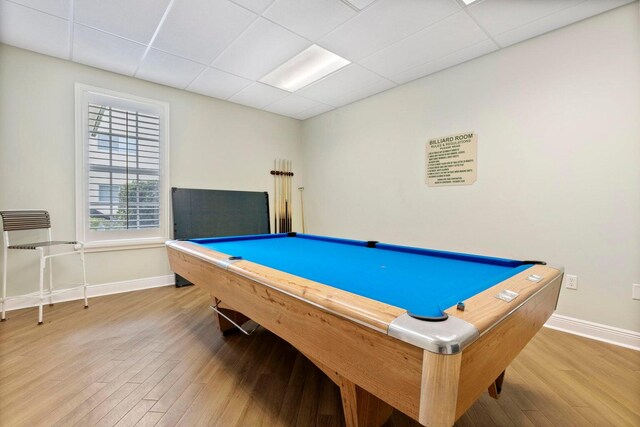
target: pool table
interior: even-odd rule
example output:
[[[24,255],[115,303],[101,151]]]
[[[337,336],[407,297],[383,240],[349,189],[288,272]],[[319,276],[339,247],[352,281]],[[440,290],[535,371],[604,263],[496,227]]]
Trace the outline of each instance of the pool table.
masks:
[[[347,426],[373,426],[383,424],[395,408],[426,426],[451,426],[487,390],[492,397],[498,397],[506,368],[548,319],[556,307],[563,272],[538,261],[522,261],[394,245],[370,241],[359,241],[294,233],[172,241],[166,242],[172,270],[210,292],[214,309],[219,315],[219,327],[223,332],[249,318],[289,342],[313,362],[339,386]]]

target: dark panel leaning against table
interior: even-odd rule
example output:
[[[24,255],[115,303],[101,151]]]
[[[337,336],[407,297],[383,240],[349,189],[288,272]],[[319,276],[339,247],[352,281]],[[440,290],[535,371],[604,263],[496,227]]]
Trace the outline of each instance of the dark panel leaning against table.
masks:
[[[512,260],[302,234],[289,233],[166,242],[172,269],[210,292],[215,305],[248,317],[292,344],[313,362],[340,387],[347,426],[382,425],[395,408],[427,426],[451,426],[487,388],[492,397],[498,397],[506,368],[555,310],[563,272],[538,262]],[[220,321],[221,330],[231,327],[231,323]]]
[[[181,240],[203,237],[214,237],[261,234],[270,233],[269,197],[267,192],[182,188],[172,187],[172,198],[173,233],[174,239]],[[176,287],[190,285],[189,281],[176,274]]]

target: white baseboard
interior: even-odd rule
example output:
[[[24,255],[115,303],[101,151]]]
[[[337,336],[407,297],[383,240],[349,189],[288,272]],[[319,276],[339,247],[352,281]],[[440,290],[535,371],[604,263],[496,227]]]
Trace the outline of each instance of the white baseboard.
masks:
[[[640,350],[640,333],[610,326],[587,321],[557,314],[553,314],[544,326],[553,329],[596,340],[636,350]]]
[[[87,290],[88,297],[94,297],[121,293],[172,285],[175,284],[175,275],[166,275],[162,276],[150,277],[125,281],[100,284],[88,285]],[[34,307],[38,305],[38,292],[8,298],[6,302],[6,311]],[[53,295],[53,303],[83,299],[83,292],[82,288],[77,288],[65,292]]]

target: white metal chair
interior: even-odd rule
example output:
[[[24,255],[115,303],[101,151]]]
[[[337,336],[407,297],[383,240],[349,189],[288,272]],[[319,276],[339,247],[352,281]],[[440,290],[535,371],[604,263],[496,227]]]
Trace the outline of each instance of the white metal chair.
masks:
[[[3,242],[4,246],[3,257],[3,269],[2,298],[0,302],[2,306],[1,321],[6,320],[5,313],[7,298],[6,294],[8,263],[8,250],[34,250],[38,251],[40,259],[39,286],[39,304],[38,325],[43,324],[43,302],[45,298],[49,297],[49,304],[53,305],[53,295],[77,289],[82,287],[84,292],[84,308],[88,308],[87,288],[84,248],[83,242],[69,241],[53,241],[51,235],[51,223],[49,213],[44,210],[6,210],[0,212],[3,223]],[[83,280],[81,285],[53,291],[52,258],[67,255],[79,255],[81,260]],[[47,230],[48,241],[10,245],[9,238],[9,232],[28,230],[40,230]],[[60,245],[72,245],[73,249],[69,251],[51,254],[51,247]],[[49,261],[49,272],[48,289],[45,295],[44,284],[44,276],[47,260]]]

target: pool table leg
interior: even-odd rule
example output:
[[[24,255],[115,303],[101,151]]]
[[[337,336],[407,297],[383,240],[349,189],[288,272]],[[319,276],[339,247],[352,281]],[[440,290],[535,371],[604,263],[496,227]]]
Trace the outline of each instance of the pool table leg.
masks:
[[[219,310],[223,311],[225,315],[226,315],[239,325],[241,325],[250,320],[249,318],[227,306],[216,297],[212,297],[214,307],[216,304]],[[218,322],[218,328],[223,335],[224,336],[230,335],[235,333],[240,332],[235,325],[234,325],[222,316],[216,313],[216,317]]]
[[[507,371],[503,371],[495,380],[489,387],[488,390],[489,395],[495,399],[498,399],[500,396],[504,379],[505,373]]]
[[[355,384],[343,377],[341,383],[339,384],[345,417],[347,427],[378,427],[384,424],[392,414],[393,408],[389,405]]]
[[[462,352],[450,355],[439,354],[424,350],[423,355],[423,360],[419,414],[418,421],[423,425],[431,427],[453,426],[456,420],[456,411],[459,389],[461,358]]]
[[[393,408],[388,404],[355,384],[317,360],[305,354],[305,356],[321,370],[335,383],[339,386],[343,405],[343,409],[345,417],[345,423],[347,427],[378,427],[384,424],[389,418],[393,412]]]

